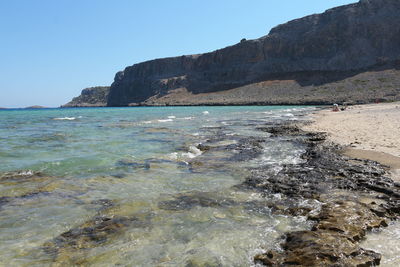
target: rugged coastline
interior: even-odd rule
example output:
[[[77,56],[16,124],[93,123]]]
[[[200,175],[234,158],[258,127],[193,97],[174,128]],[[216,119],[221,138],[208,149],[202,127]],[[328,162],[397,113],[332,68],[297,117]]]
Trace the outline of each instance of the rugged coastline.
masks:
[[[400,182],[400,102],[392,102],[394,103],[373,104],[367,105],[351,106],[344,112],[331,112],[328,110],[320,112],[314,116],[314,123],[306,126],[306,130],[321,132],[327,132],[330,141],[341,145],[345,147],[342,152],[348,156],[374,160],[389,167],[392,174],[392,178]]]
[[[397,173],[393,168],[399,168],[396,164],[388,166],[377,162],[386,163],[385,154],[378,157],[374,154],[370,155],[364,151],[360,153],[349,153],[345,146],[358,146],[364,148],[374,142],[374,149],[381,151],[398,152],[398,143],[388,147],[385,142],[397,140],[385,140],[374,129],[374,120],[369,124],[363,123],[362,118],[371,120],[368,110],[373,110],[376,116],[387,117],[382,126],[391,128],[390,119],[396,119],[396,114],[400,113],[398,109],[398,103],[386,104],[352,107],[356,112],[347,111],[337,114],[330,111],[320,111],[313,122],[299,128],[292,125],[281,127],[277,129],[273,127],[264,129],[276,135],[288,135],[305,136],[301,141],[307,143],[307,151],[303,156],[305,163],[295,166],[287,166],[276,175],[272,176],[265,175],[262,169],[256,169],[253,174],[245,183],[251,188],[256,188],[272,193],[278,193],[290,198],[293,208],[273,208],[278,212],[288,213],[292,215],[300,213],[305,215],[311,221],[315,222],[311,230],[288,233],[282,237],[281,250],[268,251],[255,257],[255,262],[270,266],[378,266],[382,258],[379,253],[363,249],[359,245],[360,241],[364,238],[367,232],[375,228],[387,226],[390,220],[398,220],[400,213],[400,186]],[[298,207],[296,199],[301,198],[318,200],[321,204],[321,209],[317,212]],[[368,140],[364,140],[355,144],[349,141],[353,135],[360,137],[360,131]],[[355,113],[359,116],[359,129],[354,129]],[[334,121],[336,116],[340,116],[341,125]],[[354,127],[347,128],[346,117]],[[400,158],[392,155],[395,159],[390,162],[397,162]],[[332,143],[333,140],[341,144]]]
[[[321,14],[315,14],[287,22],[274,28],[265,36],[252,40],[243,40],[236,44],[208,53],[150,60],[132,65],[117,73],[106,97],[102,96],[102,101],[89,102],[83,98],[85,92],[66,106],[160,106],[203,105],[268,105],[289,104],[293,105],[318,104],[331,104],[337,102],[349,101],[360,104],[400,100],[400,82],[399,17],[400,5],[397,0],[361,0],[357,3],[330,9]]]
[[[211,169],[222,171],[230,166],[251,161],[265,154],[263,143],[277,140],[302,148],[301,162],[287,163],[279,166],[259,164],[249,168],[243,181],[231,188],[235,193],[246,192],[260,194],[263,199],[235,199],[230,195],[222,195],[218,192],[194,190],[170,195],[157,199],[156,207],[140,210],[137,203],[125,203],[105,198],[93,200],[89,203],[95,211],[94,215],[74,225],[69,225],[67,229],[48,240],[43,240],[40,250],[46,257],[50,263],[63,264],[90,264],[90,251],[116,240],[132,229],[147,233],[167,214],[188,212],[200,209],[224,208],[233,209],[239,207],[252,216],[263,216],[280,215],[307,219],[310,227],[305,229],[286,232],[279,241],[281,245],[254,256],[254,263],[275,266],[376,266],[383,260],[378,252],[364,249],[359,245],[368,232],[389,225],[390,221],[398,218],[400,211],[400,184],[390,178],[387,168],[371,160],[359,159],[341,154],[342,147],[327,141],[327,134],[304,130],[311,122],[284,120],[263,124],[258,121],[249,120],[236,126],[244,127],[244,125],[256,128],[258,132],[268,133],[268,137],[239,135],[234,136],[226,135],[226,125],[222,124],[208,129],[207,141],[197,145],[196,149],[203,152],[200,156],[190,159],[185,163],[178,160],[170,160],[150,158],[144,161],[116,161],[117,166],[133,170],[146,172],[165,162],[194,173],[201,173]],[[41,172],[31,171],[8,172],[0,175],[0,183],[9,186],[21,186],[22,190],[0,198],[0,206],[6,207],[22,201],[43,196],[55,197],[60,185],[58,179]],[[185,262],[194,265],[217,265],[211,258],[205,260]],[[109,177],[115,181],[124,181],[124,176]],[[216,219],[224,219],[225,213],[215,213]],[[40,186],[34,190],[28,185],[32,182]],[[157,128],[152,131],[169,131],[165,128]]]
[[[300,214],[307,216],[308,220],[315,222],[311,230],[288,233],[282,237],[282,250],[270,251],[255,257],[255,261],[271,266],[374,266],[380,263],[381,257],[378,253],[360,248],[358,244],[371,229],[389,225],[389,221],[398,218],[400,210],[400,184],[393,181],[383,167],[374,161],[362,160],[341,155],[339,146],[324,143],[326,136],[316,133],[304,132],[293,126],[286,126],[282,129],[270,128],[265,130],[275,132],[279,135],[293,134],[306,136],[301,142],[307,142],[307,151],[302,157],[307,161],[297,166],[287,166],[275,176],[266,176],[262,168],[254,170],[254,175],[244,183],[250,187],[271,193],[278,193],[284,196],[289,203],[277,208],[272,205],[276,212],[281,212],[293,215]],[[316,200],[322,204],[319,211],[305,209],[299,205],[305,199]]]
[[[129,66],[116,74],[107,101],[107,106],[125,106],[144,103],[152,104],[201,103],[248,103],[259,101],[265,104],[281,103],[292,104],[335,102],[343,99],[359,103],[369,103],[378,98],[395,100],[400,98],[397,74],[387,80],[387,76],[398,70],[399,54],[399,17],[400,3],[395,0],[361,0],[357,3],[330,9],[321,14],[315,14],[291,21],[275,27],[265,36],[252,40],[244,40],[234,45],[208,53],[168,58],[157,59]],[[389,80],[392,85],[385,84]]]
[[[80,95],[74,98],[69,102],[61,106],[61,107],[65,108],[70,107],[105,107],[107,104],[107,99],[109,92],[110,87],[108,86],[98,86],[94,87],[86,88],[82,90]]]

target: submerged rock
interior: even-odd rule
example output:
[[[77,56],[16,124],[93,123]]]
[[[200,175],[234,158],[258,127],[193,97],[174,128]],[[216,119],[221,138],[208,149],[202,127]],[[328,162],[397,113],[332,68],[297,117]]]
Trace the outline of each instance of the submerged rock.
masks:
[[[0,174],[0,185],[2,186],[0,192],[0,207],[5,205],[9,203],[17,204],[18,203],[24,203],[24,200],[28,200],[37,197],[47,196],[55,190],[60,186],[60,181],[55,180],[55,177],[46,175],[42,172],[27,170],[20,170]]]
[[[146,162],[145,163],[141,163],[135,162],[128,160],[119,160],[116,164],[116,166],[121,167],[127,167],[131,169],[143,169],[147,170],[150,169],[150,164]]]
[[[346,236],[327,231],[318,232],[308,231],[289,232],[285,237],[285,240],[282,246],[284,250],[283,254],[273,251],[269,251],[264,254],[255,256],[255,262],[270,266],[346,266],[372,266],[379,265],[381,258],[380,254],[360,248],[346,238]]]
[[[44,251],[48,253],[53,257],[53,261],[62,264],[78,264],[85,260],[87,251],[85,250],[100,246],[111,238],[116,236],[125,232],[127,228],[145,228],[150,226],[150,217],[136,216],[103,215],[95,216],[95,217],[83,224],[59,235],[51,241],[45,243],[43,246]]]
[[[45,245],[46,249],[50,249],[52,244],[57,249],[68,247],[76,249],[95,247],[98,244],[106,241],[108,235],[117,233],[123,228],[129,225],[136,224],[139,226],[143,226],[143,222],[138,221],[135,217],[132,218],[116,216],[114,217],[102,216],[98,216],[87,222],[81,226],[70,230],[61,234],[61,235],[57,237],[51,242]]]
[[[303,132],[299,128],[288,125],[276,127],[268,127],[260,129],[272,133],[272,138],[283,136],[297,136],[296,141],[306,146],[306,152],[301,156],[306,162],[286,165],[277,173],[269,172],[267,167],[254,168],[242,186],[259,190],[268,195],[278,193],[285,198],[300,202],[306,199],[318,200],[322,205],[318,212],[311,209],[301,209],[302,215],[306,215],[310,221],[315,222],[311,230],[287,233],[281,246],[283,251],[272,250],[254,257],[255,262],[270,266],[374,266],[380,263],[381,256],[377,253],[360,248],[359,243],[364,237],[367,231],[377,227],[387,226],[387,221],[398,217],[400,209],[399,187],[387,176],[384,168],[375,162],[364,160],[358,160],[356,165],[355,160],[342,156],[338,152],[338,147],[323,143],[324,135]],[[289,206],[275,203],[270,209],[275,212],[297,215],[299,210]],[[362,194],[367,194],[371,200],[361,202]]]
[[[188,210],[193,208],[197,206],[202,207],[215,207],[230,206],[235,204],[235,202],[229,199],[216,197],[214,194],[202,192],[194,192],[189,194],[183,194],[176,196],[173,200],[163,201],[158,204],[160,209],[169,210],[173,210],[177,211],[182,210]]]
[[[0,183],[5,182],[23,182],[32,179],[40,178],[44,176],[43,173],[37,171],[27,170],[22,170],[18,171],[8,172],[0,174]]]
[[[319,214],[309,217],[310,220],[316,221],[316,223],[310,231],[303,231],[287,233],[284,237],[284,241],[282,244],[283,252],[269,251],[261,255],[255,256],[255,261],[272,266],[292,265],[299,266],[373,266],[379,264],[381,257],[378,253],[360,248],[358,243],[365,235],[366,231],[375,228],[382,226],[387,226],[386,219],[378,217],[367,205],[361,203],[354,199],[350,200],[337,200],[331,203],[324,204]]]

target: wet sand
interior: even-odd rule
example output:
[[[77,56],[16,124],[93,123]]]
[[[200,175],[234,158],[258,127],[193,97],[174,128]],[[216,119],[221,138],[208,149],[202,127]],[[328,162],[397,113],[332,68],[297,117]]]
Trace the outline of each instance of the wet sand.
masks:
[[[374,160],[391,168],[392,176],[394,180],[400,181],[400,102],[375,104],[350,106],[345,111],[333,112],[329,109],[321,111],[314,115],[312,124],[306,125],[304,130],[320,132],[327,132],[329,141],[342,145],[344,148],[343,153],[348,156],[357,158]]]

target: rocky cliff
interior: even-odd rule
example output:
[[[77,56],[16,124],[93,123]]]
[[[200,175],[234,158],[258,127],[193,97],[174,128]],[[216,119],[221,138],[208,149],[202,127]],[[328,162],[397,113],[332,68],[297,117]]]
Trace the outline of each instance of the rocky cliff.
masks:
[[[62,106],[63,107],[99,107],[106,106],[107,104],[107,98],[109,93],[110,87],[108,86],[100,86],[96,87],[86,88],[81,91],[81,95],[72,99],[70,102]]]
[[[156,105],[215,104],[231,104],[326,103],[341,98],[358,102],[369,102],[376,98],[395,100],[400,98],[400,79],[398,74],[400,55],[400,0],[362,0],[357,3],[331,9],[321,14],[312,15],[280,25],[272,29],[268,35],[254,40],[243,40],[238,44],[205,54],[158,59],[133,65],[116,74],[107,99],[107,106],[122,106],[142,104]],[[368,71],[374,74],[370,76],[365,74],[362,79],[352,78]],[[382,78],[387,84],[379,83]]]

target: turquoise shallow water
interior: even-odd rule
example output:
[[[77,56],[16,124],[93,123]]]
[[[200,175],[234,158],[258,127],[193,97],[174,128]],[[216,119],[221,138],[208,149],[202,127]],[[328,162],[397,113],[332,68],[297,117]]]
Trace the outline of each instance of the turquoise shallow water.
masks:
[[[255,129],[259,126],[292,120],[301,120],[314,108],[310,107],[260,106],[242,107],[159,107],[10,110],[0,111],[0,173],[19,171],[26,173],[41,173],[28,179],[0,180],[0,260],[6,266],[250,266],[256,253],[277,245],[276,239],[285,231],[308,228],[305,219],[273,215],[266,209],[256,209],[249,203],[262,203],[263,197],[255,192],[237,190],[234,186],[243,182],[251,167],[262,165],[278,170],[282,164],[299,162],[303,148],[288,140],[270,139],[268,133]],[[265,139],[262,154],[236,161],[240,140],[255,137]],[[203,153],[196,146],[205,142],[222,149]]]

